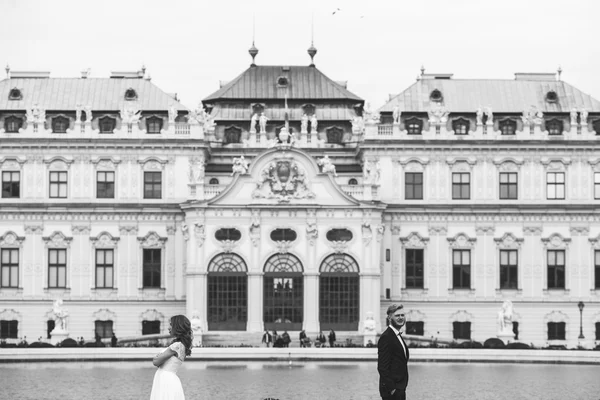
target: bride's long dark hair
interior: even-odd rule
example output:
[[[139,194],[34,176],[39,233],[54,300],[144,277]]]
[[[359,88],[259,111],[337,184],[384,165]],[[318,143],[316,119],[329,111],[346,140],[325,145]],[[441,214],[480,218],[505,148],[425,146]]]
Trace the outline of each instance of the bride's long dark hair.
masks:
[[[171,343],[180,342],[185,346],[186,350],[186,356],[191,355],[192,339],[192,335],[191,324],[189,320],[186,316],[182,315],[176,315],[170,318],[171,328],[171,333],[174,338]]]

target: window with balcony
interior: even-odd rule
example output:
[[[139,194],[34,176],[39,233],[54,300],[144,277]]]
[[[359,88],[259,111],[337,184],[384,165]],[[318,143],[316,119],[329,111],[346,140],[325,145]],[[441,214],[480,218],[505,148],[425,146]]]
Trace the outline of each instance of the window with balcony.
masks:
[[[2,198],[20,198],[20,172],[16,171],[2,171]]]
[[[68,128],[69,128],[70,122],[68,118],[61,116],[56,117],[52,118],[52,122],[51,124],[53,133],[66,133]]]
[[[162,172],[144,172],[144,199],[162,199]]]
[[[565,289],[565,250],[547,250],[547,289]]]
[[[500,289],[517,289],[518,287],[517,282],[518,284],[518,255],[517,250],[500,250]]]
[[[422,134],[423,124],[422,120],[417,118],[411,118],[405,121],[405,127],[407,131],[407,134],[412,135],[420,135]]]
[[[470,289],[470,277],[471,273],[470,250],[453,250],[453,289]]]
[[[48,288],[66,288],[66,276],[67,278],[66,269],[67,268],[66,261],[66,249],[48,249]]]
[[[517,173],[500,173],[499,180],[500,180],[499,195],[500,199],[518,199],[518,188]]]
[[[155,116],[146,119],[146,132],[149,134],[160,134],[163,124],[163,119]]]
[[[516,121],[512,120],[504,120],[499,122],[499,129],[501,133],[501,135],[515,135],[516,133],[517,124]]]
[[[50,171],[49,188],[49,198],[67,198],[67,191],[68,187],[67,176],[67,171]]]
[[[470,124],[469,121],[462,118],[461,118],[454,120],[452,123],[452,128],[456,136],[457,135],[468,135],[469,131]]]
[[[565,200],[565,172],[547,172],[547,200]]]
[[[114,198],[115,173],[111,171],[97,171],[97,198]]]
[[[549,135],[562,135],[563,129],[563,122],[559,120],[555,119],[551,120],[546,122],[546,131],[547,129]]]
[[[405,175],[405,199],[410,200],[423,200],[423,173],[420,172],[416,173],[410,173],[406,172]]]
[[[452,199],[470,199],[470,173],[452,173]]]
[[[4,119],[4,128],[6,133],[18,133],[20,128],[22,128],[23,124],[23,119],[21,118],[16,117],[12,116],[10,116]]]
[[[19,249],[1,249],[0,253],[0,287],[7,288],[18,288],[19,280]]]

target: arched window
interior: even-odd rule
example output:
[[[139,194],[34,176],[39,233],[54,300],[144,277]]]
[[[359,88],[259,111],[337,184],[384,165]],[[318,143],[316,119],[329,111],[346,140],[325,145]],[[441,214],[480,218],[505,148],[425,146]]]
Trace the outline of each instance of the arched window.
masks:
[[[340,331],[352,331],[358,329],[359,317],[359,301],[360,297],[359,268],[357,263],[351,256],[341,253],[337,253],[329,256],[323,261],[320,267],[319,288],[319,316],[320,326],[322,330],[327,330],[332,329]]]
[[[461,118],[459,118],[453,121],[452,122],[452,127],[454,131],[455,135],[467,135],[469,132],[469,128],[470,124],[468,120]]]
[[[439,102],[443,101],[443,96],[441,92],[437,89],[435,89],[431,92],[430,96],[430,100],[434,102]]]
[[[549,135],[562,135],[563,131],[563,122],[557,119],[553,119],[546,122],[546,131],[547,129]]]
[[[219,185],[219,180],[216,178],[211,178],[209,182],[209,185]]]
[[[343,135],[344,133],[342,129],[335,127],[333,127],[326,130],[327,142],[330,143],[337,144],[341,144],[343,141]]]
[[[499,130],[501,131],[501,135],[515,135],[516,131],[517,124],[515,120],[507,119],[499,122]]]
[[[115,119],[108,116],[104,116],[106,117],[103,117],[98,120],[99,128],[100,133],[113,133],[114,130],[116,125],[116,121]]]
[[[68,128],[69,128],[69,119],[65,117],[61,116],[57,116],[59,117],[54,117],[52,120],[52,129],[53,133],[66,133]]]
[[[420,135],[422,134],[423,124],[422,120],[417,118],[411,118],[405,121],[405,123],[406,131],[407,129],[407,134],[412,135]]]
[[[263,320],[265,329],[282,331],[285,330],[301,330],[303,319],[303,267],[299,259],[293,255],[288,253],[283,254],[277,253],[268,259],[264,266],[263,289]]]
[[[18,133],[20,128],[22,128],[23,123],[23,119],[17,117],[11,116],[8,117],[4,119],[4,128],[6,133]]]
[[[128,101],[132,101],[137,100],[137,94],[135,90],[131,88],[130,88],[125,91],[124,99]]]
[[[207,310],[208,330],[239,331],[245,331],[247,322],[248,292],[247,266],[242,258],[234,253],[220,253],[209,262],[207,281],[208,285],[207,296]]]
[[[241,134],[242,130],[236,126],[226,127],[224,134],[223,141],[224,146],[226,144],[241,143]]]
[[[355,186],[353,185],[358,185],[358,181],[354,178],[351,178],[350,180],[349,178],[348,185]]]
[[[146,123],[147,133],[150,134],[160,134],[163,124],[163,119],[155,116],[146,119]]]

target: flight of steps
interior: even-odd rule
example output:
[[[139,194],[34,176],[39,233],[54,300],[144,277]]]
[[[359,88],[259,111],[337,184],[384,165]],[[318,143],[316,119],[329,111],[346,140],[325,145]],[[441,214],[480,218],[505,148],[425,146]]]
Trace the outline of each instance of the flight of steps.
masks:
[[[207,332],[202,335],[202,342],[204,347],[235,347],[244,346],[259,347],[263,346],[262,341],[263,332],[256,332],[254,333],[241,331],[239,332],[225,331],[227,332]],[[346,345],[348,338],[355,345],[363,345],[363,335],[356,332],[336,332],[336,346],[342,346]],[[299,338],[299,331],[287,331],[291,339],[290,347],[300,347]],[[306,333],[310,339],[313,347],[318,333]],[[328,332],[324,332],[327,339]],[[277,332],[281,334],[284,332]],[[327,341],[326,345],[329,345]]]

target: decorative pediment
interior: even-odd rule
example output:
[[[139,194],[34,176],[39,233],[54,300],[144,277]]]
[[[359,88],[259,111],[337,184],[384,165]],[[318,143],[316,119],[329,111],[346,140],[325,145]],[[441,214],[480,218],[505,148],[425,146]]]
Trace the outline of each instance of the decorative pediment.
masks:
[[[117,317],[116,313],[113,312],[106,308],[102,309],[100,309],[92,314],[93,320],[96,321],[111,321],[115,322]]]
[[[96,157],[91,160],[92,164],[94,164],[98,170],[112,170],[116,169],[117,163],[118,165],[121,161],[120,159],[112,157]]]
[[[143,237],[137,237],[139,243],[142,248],[163,248],[167,239],[166,237],[161,237],[155,231],[150,231]]]
[[[54,231],[51,235],[42,238],[48,248],[68,248],[73,238],[65,236],[62,232],[58,231]]]
[[[557,233],[552,233],[549,237],[541,239],[545,247],[549,249],[566,249],[571,242],[571,238],[564,238],[561,234]]]
[[[44,160],[44,163],[49,165],[49,169],[54,170],[67,170],[73,162],[73,160],[60,156],[57,156],[47,159]]]
[[[7,231],[4,235],[0,236],[0,247],[21,247],[23,242],[25,239],[25,237],[21,237],[12,231]]]
[[[0,157],[0,168],[5,169],[12,169],[14,170],[19,169],[23,166],[22,165],[26,163],[26,159],[17,157],[11,157]]]
[[[116,247],[120,238],[118,237],[114,237],[108,232],[105,231],[100,233],[95,237],[90,237],[90,241],[92,242],[92,246],[96,248],[112,248]]]
[[[345,241],[329,241],[328,243],[334,252],[340,254],[340,253],[344,253],[347,251],[349,242]]]
[[[475,319],[473,315],[465,310],[460,310],[450,315],[450,321],[453,322],[467,322],[474,321]]]
[[[399,164],[404,167],[405,172],[420,172],[424,171],[425,167],[429,162],[429,158],[422,158],[412,156],[414,157],[401,157],[398,161]]]
[[[138,160],[138,163],[142,165],[143,170],[148,171],[159,171],[165,168],[163,166],[169,162],[166,160],[161,159],[157,157],[148,157],[142,160]]]
[[[256,188],[252,194],[252,198],[262,198],[275,199],[280,203],[286,203],[293,199],[302,199],[307,198],[311,199],[315,197],[315,193],[310,188],[310,183],[307,178],[306,171],[302,165],[293,159],[277,158],[269,163],[261,170],[259,180],[256,185]]]
[[[544,157],[540,159],[540,163],[545,166],[546,170],[551,171],[564,171],[569,164],[571,164],[571,159],[567,157],[554,157],[550,158]]]
[[[289,253],[291,248],[292,248],[293,242],[291,241],[275,241],[275,246],[280,254],[284,254]]]
[[[155,309],[149,309],[142,313],[141,313],[140,317],[142,321],[161,321],[161,326],[164,319],[164,315]]]
[[[569,319],[567,315],[561,311],[552,311],[552,312],[545,315],[544,318],[545,323],[552,322],[568,322]]]
[[[474,157],[447,157],[446,162],[450,167],[451,165],[452,170],[465,170],[469,171],[477,162],[477,159]]]
[[[406,313],[406,321],[417,322],[425,322],[426,318],[425,314],[418,310],[413,309]]]
[[[513,157],[503,157],[501,158],[494,158],[493,162],[498,168],[501,171],[518,171],[520,166],[524,163],[522,157],[517,158]]]
[[[400,237],[399,239],[404,247],[409,248],[425,248],[429,242],[429,238],[422,237],[418,232],[411,232],[408,236],[404,237]]]
[[[498,248],[507,249],[516,249],[520,248],[525,239],[521,238],[518,238],[513,234],[507,231],[502,237],[498,238],[494,238],[494,242],[495,241]]]
[[[5,320],[10,321],[15,320],[20,322],[22,319],[21,313],[20,313],[13,309],[3,309],[0,313],[0,320]]]
[[[463,233],[459,233],[454,236],[455,237],[449,238],[447,238],[447,239],[451,248],[473,248],[475,244],[477,239],[475,238],[471,238],[467,235]]]

